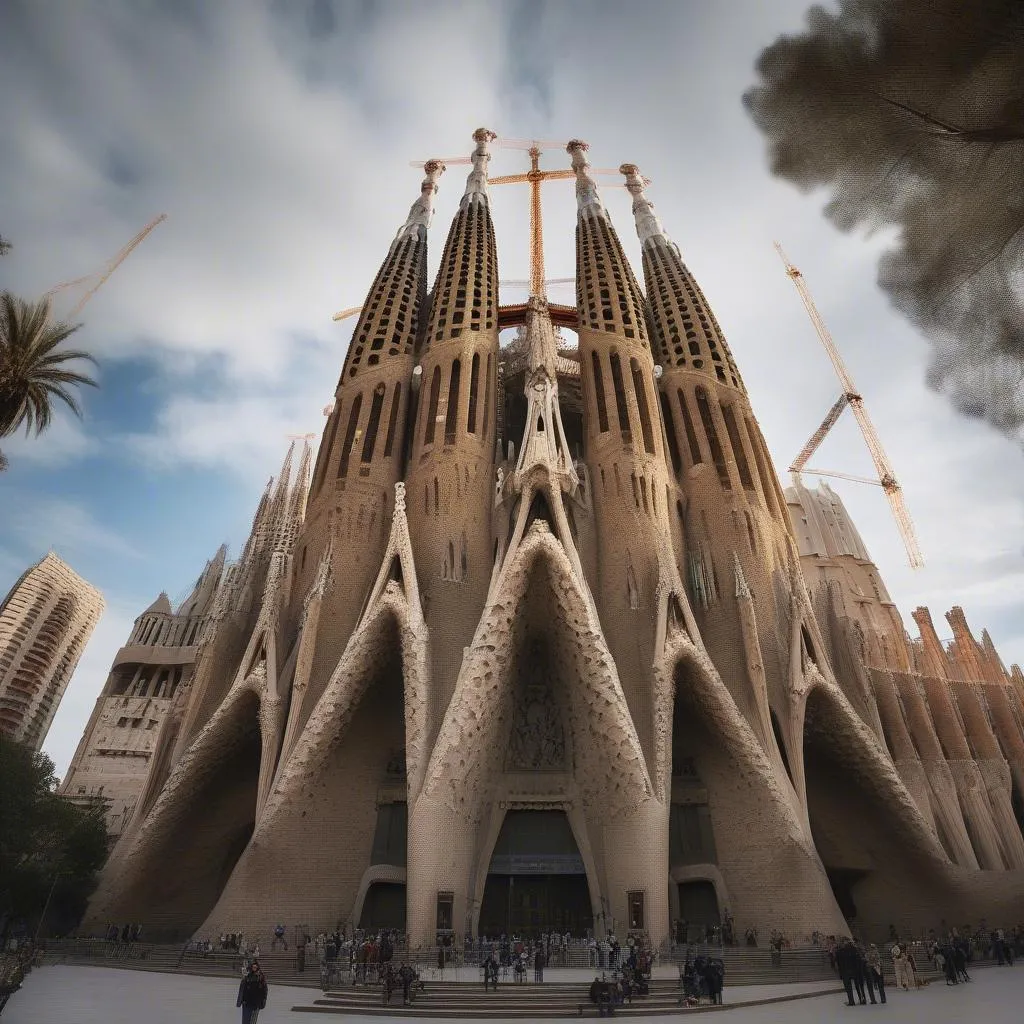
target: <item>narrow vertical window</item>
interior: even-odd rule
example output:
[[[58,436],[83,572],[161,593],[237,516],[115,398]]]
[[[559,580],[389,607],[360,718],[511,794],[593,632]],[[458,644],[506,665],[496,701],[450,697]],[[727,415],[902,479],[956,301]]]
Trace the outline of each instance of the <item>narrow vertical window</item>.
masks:
[[[453,444],[456,437],[460,385],[461,363],[457,357],[452,364],[447,399],[445,427],[445,444]]]
[[[467,432],[476,434],[476,424],[478,397],[480,362],[479,353],[475,353],[472,358],[469,400],[467,422]]]
[[[617,352],[612,351],[610,359],[612,378],[619,428],[622,432],[625,440],[629,439],[626,435],[630,434],[630,426],[623,379],[621,368],[620,358]]]
[[[672,463],[673,469],[677,474],[681,467],[680,453],[675,431],[675,425],[672,416],[668,396],[662,391],[660,397],[666,440]]]
[[[693,465],[701,464],[703,460],[699,444],[683,389],[678,389],[677,394],[678,401],[684,424],[685,431]]]
[[[603,373],[598,354],[595,350],[592,354],[592,362],[595,393],[599,424],[599,429],[601,433],[607,432],[609,428],[606,401],[603,380]]]
[[[426,414],[423,444],[433,444],[435,433],[437,410],[439,399],[441,373],[440,367],[436,365],[432,377],[429,399],[426,409]]]
[[[722,411],[742,485],[745,489],[754,490],[754,484],[749,465],[739,432],[734,410],[732,405],[722,405]]]
[[[384,384],[380,382],[375,389],[372,401],[365,434],[361,459],[362,463],[369,463],[372,459],[383,406],[386,388]]]
[[[384,450],[384,456],[387,457],[391,455],[393,451],[399,411],[401,403],[401,383],[396,383],[393,390],[393,396],[391,408],[389,416],[389,421]]]
[[[361,394],[355,397],[351,410],[348,423],[343,441],[339,465],[338,478],[343,478],[347,477],[349,459],[354,442],[361,408]]]
[[[655,454],[652,425],[643,376],[638,360],[634,358],[630,362],[634,390],[640,417],[642,433],[645,451],[649,454]]]
[[[711,453],[722,487],[728,491],[731,487],[725,457],[719,439],[706,392],[702,387],[696,387],[695,394],[699,413]]]
[[[489,426],[491,398],[493,387],[492,355],[488,353],[486,367],[486,375],[482,431],[486,436]]]
[[[314,476],[318,481],[315,486],[314,493],[317,493],[322,486],[327,474],[327,469],[331,452],[333,448],[340,418],[340,408],[332,416],[329,428],[325,428],[325,439],[322,443],[321,450],[318,454],[318,464]]]

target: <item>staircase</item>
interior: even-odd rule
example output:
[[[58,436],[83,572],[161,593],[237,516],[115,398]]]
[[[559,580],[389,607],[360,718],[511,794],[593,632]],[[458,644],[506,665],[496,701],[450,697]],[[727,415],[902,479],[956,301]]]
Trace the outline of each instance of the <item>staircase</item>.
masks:
[[[294,1012],[368,1016],[393,1016],[404,1013],[420,1018],[469,1019],[548,1019],[598,1015],[597,1007],[589,1002],[589,981],[557,982],[540,984],[501,983],[497,991],[484,991],[481,983],[427,982],[424,991],[416,993],[411,1007],[402,1007],[402,989],[394,991],[390,1006],[384,1006],[382,989],[376,986],[357,986],[329,992],[309,1004],[292,1006]],[[615,1016],[643,1017],[681,1012],[678,983],[666,978],[652,981],[649,995],[615,1008]],[[726,989],[726,1005],[765,1003],[842,991],[837,984],[800,995],[766,995],[763,986],[750,991],[759,998],[744,999],[742,989]]]

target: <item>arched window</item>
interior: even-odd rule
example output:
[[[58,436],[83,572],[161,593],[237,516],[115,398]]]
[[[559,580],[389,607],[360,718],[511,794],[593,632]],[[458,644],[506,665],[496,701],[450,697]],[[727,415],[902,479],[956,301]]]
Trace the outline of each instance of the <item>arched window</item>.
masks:
[[[448,546],[448,552],[446,564],[449,568],[449,572],[450,578],[454,580],[458,578],[456,573],[454,547],[452,541],[449,541]]]
[[[371,405],[363,446],[361,459],[362,463],[369,463],[372,459],[383,406],[386,389],[384,383],[379,383],[375,389]]]
[[[645,451],[650,454],[655,454],[652,425],[643,375],[637,358],[632,358],[630,362],[634,390],[641,422],[642,433]]]
[[[702,464],[702,454],[689,410],[686,398],[682,389],[677,389],[677,396],[678,402],[682,416],[689,449],[693,465]]]
[[[433,486],[434,506],[435,514],[439,514],[439,486],[438,479],[436,476],[433,481]]]
[[[343,478],[347,476],[349,460],[356,434],[361,407],[361,393],[354,398],[342,447],[338,473],[338,478]]]
[[[445,444],[454,444],[456,438],[460,383],[461,362],[457,357],[452,364],[447,398],[445,428]]]
[[[668,397],[664,392],[660,392],[660,401],[664,423],[666,441],[669,451],[674,471],[678,473],[681,467],[681,458],[675,431],[675,425],[672,416]]]
[[[607,432],[609,428],[606,401],[603,380],[603,374],[598,353],[595,350],[592,354],[592,362],[594,385],[600,432]]]
[[[401,383],[396,383],[393,390],[393,398],[389,417],[389,421],[384,450],[384,457],[392,455],[395,438],[399,411],[401,403]]]
[[[433,444],[435,434],[436,420],[439,397],[441,374],[440,367],[436,366],[432,375],[429,399],[426,409],[426,414],[423,444]]]
[[[468,571],[468,555],[466,535],[464,531],[461,536],[460,565],[462,579],[467,577]]]
[[[469,402],[467,420],[467,431],[470,433],[476,433],[476,424],[480,363],[480,357],[478,352],[473,355],[471,366],[471,376]]]
[[[630,440],[630,426],[623,379],[621,368],[620,358],[617,352],[613,350],[610,356],[610,362],[619,429],[623,434],[623,440]]]
[[[704,389],[699,386],[694,390],[699,413],[714,463],[723,489],[730,490],[731,486],[724,454],[719,439],[711,411],[707,395]]]
[[[745,489],[754,490],[754,483],[740,435],[733,406],[722,404],[723,415],[742,485]]]

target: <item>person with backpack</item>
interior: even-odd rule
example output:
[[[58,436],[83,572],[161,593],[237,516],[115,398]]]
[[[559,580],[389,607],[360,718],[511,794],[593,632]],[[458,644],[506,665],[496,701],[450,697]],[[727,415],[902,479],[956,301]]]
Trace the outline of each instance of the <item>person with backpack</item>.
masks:
[[[242,1024],[257,1024],[259,1014],[266,1004],[268,992],[268,984],[258,962],[254,960],[250,963],[248,971],[242,977],[235,1006],[242,1008]]]

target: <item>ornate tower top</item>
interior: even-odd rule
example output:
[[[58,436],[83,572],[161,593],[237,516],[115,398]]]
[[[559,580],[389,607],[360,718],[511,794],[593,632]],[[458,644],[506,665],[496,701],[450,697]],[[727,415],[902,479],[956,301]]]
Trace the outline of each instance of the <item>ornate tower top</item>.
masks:
[[[642,244],[655,239],[662,241],[666,244],[672,244],[654,211],[654,204],[645,196],[644,189],[647,182],[641,177],[637,164],[623,163],[618,170],[626,177],[626,188],[634,198],[632,208],[636,224],[637,233]]]
[[[574,138],[567,145],[566,149],[572,158],[572,167],[576,174],[577,183],[576,189],[578,209],[581,213],[590,206],[603,215],[605,211],[599,195],[596,183],[589,173],[590,164],[586,157],[589,146],[586,142]]]
[[[487,201],[487,166],[490,160],[489,143],[497,137],[496,133],[484,128],[478,128],[473,134],[473,138],[476,143],[476,147],[471,155],[472,170],[468,176],[465,193],[462,202],[463,206],[475,199],[482,201]]]
[[[406,237],[417,238],[428,229],[434,212],[434,197],[438,190],[437,180],[446,169],[446,165],[439,160],[431,159],[424,166],[425,176],[421,185],[421,194],[411,207],[407,220],[397,233],[394,244]]]

